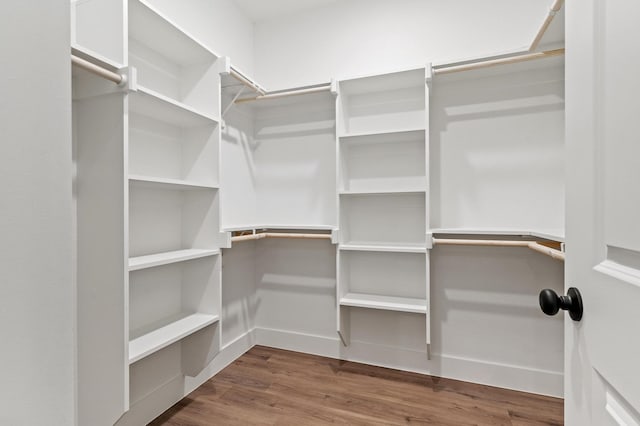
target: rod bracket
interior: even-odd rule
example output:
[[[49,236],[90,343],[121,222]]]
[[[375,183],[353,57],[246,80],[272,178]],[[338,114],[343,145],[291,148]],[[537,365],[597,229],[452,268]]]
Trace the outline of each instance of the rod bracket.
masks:
[[[117,86],[123,88],[129,92],[138,92],[137,77],[137,69],[132,66],[128,66],[120,69],[119,73],[122,77],[122,81]]]
[[[427,233],[426,234],[426,249],[429,250],[433,249],[433,233],[429,232]]]

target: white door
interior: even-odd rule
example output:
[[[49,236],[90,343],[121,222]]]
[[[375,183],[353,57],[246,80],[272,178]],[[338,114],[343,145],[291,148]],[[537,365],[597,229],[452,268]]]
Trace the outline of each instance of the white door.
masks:
[[[565,411],[566,425],[640,425],[640,0],[568,0],[566,6],[566,108],[568,156],[567,189],[567,236],[566,287],[578,287],[582,294],[585,311],[581,322],[573,322],[567,314],[565,325]]]

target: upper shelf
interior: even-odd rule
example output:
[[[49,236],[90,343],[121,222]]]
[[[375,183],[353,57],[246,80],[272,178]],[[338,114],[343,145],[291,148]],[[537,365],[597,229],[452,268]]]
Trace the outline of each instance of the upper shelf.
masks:
[[[218,58],[217,55],[150,5],[145,0],[129,0],[129,37],[151,48],[165,57],[177,63],[188,65],[210,62]]]
[[[365,94],[383,91],[390,91],[411,88],[422,88],[423,90],[426,83],[425,76],[425,68],[414,69],[384,74],[344,79],[340,81],[340,90],[342,94],[351,95]]]
[[[213,184],[200,183],[200,182],[178,179],[155,177],[136,175],[129,175],[129,179],[130,183],[145,187],[158,188],[162,188],[172,190],[209,189],[218,189],[218,186]]]
[[[181,127],[196,127],[210,125],[216,125],[219,121],[216,117],[200,112],[193,108],[145,87],[139,85],[137,92],[131,92],[130,97],[130,108],[134,112],[147,116]]]

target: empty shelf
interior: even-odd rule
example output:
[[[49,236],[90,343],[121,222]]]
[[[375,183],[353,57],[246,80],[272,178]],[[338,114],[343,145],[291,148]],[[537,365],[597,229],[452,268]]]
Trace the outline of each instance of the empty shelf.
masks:
[[[129,181],[136,184],[145,186],[169,189],[176,189],[180,190],[185,189],[217,189],[218,185],[207,184],[191,181],[179,179],[165,178],[154,177],[135,175],[129,175]]]
[[[199,64],[215,60],[217,55],[187,33],[145,1],[134,0],[129,2],[129,37],[138,41],[159,53],[163,56],[177,63],[186,64]]]
[[[394,311],[426,314],[426,307],[427,303],[425,299],[399,297],[383,296],[370,294],[352,293],[348,293],[340,299],[340,306],[346,306]]]
[[[426,244],[391,244],[359,243],[347,243],[345,244],[340,244],[338,249],[348,251],[361,251],[384,252],[394,252],[417,253],[426,253]]]
[[[420,188],[409,188],[405,189],[377,189],[355,190],[343,190],[339,191],[339,195],[355,195],[378,194],[403,194],[425,193],[427,190]]]
[[[424,137],[425,127],[415,127],[411,128],[401,128],[371,131],[351,132],[345,132],[339,135],[339,140],[350,141],[360,139],[357,141],[361,143],[366,141],[367,137],[382,136],[391,136],[396,135],[405,138],[413,133],[420,132],[423,139]],[[375,138],[373,141],[379,140],[381,138]]]
[[[272,224],[247,224],[243,225],[223,226],[221,230],[222,232],[241,231],[246,231],[267,229],[298,230],[324,230],[329,231],[337,229],[334,225],[317,225],[295,224],[280,224],[276,225]]]
[[[524,229],[502,228],[436,228],[428,230],[430,233],[435,234],[466,235],[495,235],[508,236],[535,237],[560,242],[564,242],[564,229],[550,230],[536,230]]]
[[[175,125],[181,127],[194,127],[210,125],[216,125],[219,119],[198,111],[191,107],[154,91],[139,85],[138,90],[130,93],[130,107],[133,112]]]
[[[211,256],[217,255],[220,253],[218,249],[187,249],[181,250],[148,255],[129,258],[129,271],[133,271],[180,262]]]
[[[215,315],[197,313],[182,318],[134,339],[129,342],[129,363],[131,364],[164,348],[218,321],[219,317]]]

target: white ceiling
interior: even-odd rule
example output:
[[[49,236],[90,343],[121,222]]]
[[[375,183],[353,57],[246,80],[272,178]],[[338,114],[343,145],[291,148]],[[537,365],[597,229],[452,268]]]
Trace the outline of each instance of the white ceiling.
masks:
[[[320,6],[338,1],[339,0],[234,0],[250,19],[254,22],[265,20],[303,10],[310,9]]]

